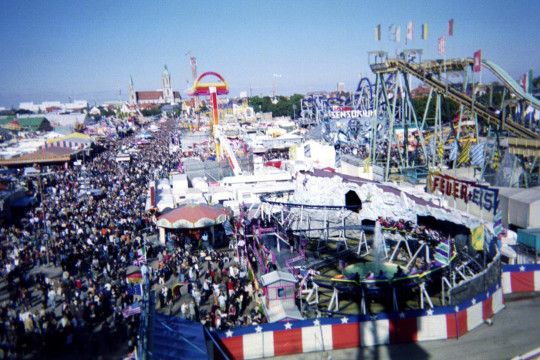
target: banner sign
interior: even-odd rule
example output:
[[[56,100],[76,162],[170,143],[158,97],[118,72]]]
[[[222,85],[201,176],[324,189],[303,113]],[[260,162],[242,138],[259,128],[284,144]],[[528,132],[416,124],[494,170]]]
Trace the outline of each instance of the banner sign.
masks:
[[[376,111],[374,110],[340,110],[336,111],[333,111],[329,112],[329,114],[330,118],[334,119],[347,118],[353,118],[372,117],[376,116]]]
[[[428,185],[428,192],[433,193],[436,191],[440,191],[443,195],[457,199],[463,200],[466,204],[470,201],[480,208],[496,214],[499,201],[498,198],[498,189],[479,184],[476,182],[464,180],[452,177],[438,172],[430,173]]]

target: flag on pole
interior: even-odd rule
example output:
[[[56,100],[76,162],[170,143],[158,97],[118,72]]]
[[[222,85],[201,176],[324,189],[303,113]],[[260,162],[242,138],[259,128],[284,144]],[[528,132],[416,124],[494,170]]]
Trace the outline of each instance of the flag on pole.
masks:
[[[458,149],[457,139],[452,145],[449,158],[451,161],[455,161],[457,159]]]
[[[472,245],[475,250],[479,251],[483,250],[484,242],[484,227],[485,226],[481,225],[471,230],[471,239]]]
[[[480,144],[476,144],[471,147],[471,164],[476,166],[480,166],[483,167],[485,158],[484,155],[484,143],[478,143]]]
[[[439,55],[444,55],[445,53],[445,49],[446,41],[444,36],[440,36],[438,40],[438,51]]]
[[[142,284],[129,284],[127,289],[128,295],[137,296],[141,296],[142,298],[143,293]]]
[[[528,73],[524,73],[521,79],[521,85],[524,91],[527,92],[528,92],[528,85],[529,81],[528,78]]]
[[[474,56],[473,71],[476,72],[480,72],[481,70],[481,58],[482,58],[481,54],[481,50],[477,50],[479,51],[474,52]]]
[[[454,20],[453,18],[449,20],[448,25],[448,36],[453,36],[454,30]]]
[[[470,156],[471,142],[467,141],[468,142],[465,142],[462,148],[457,161],[458,161],[458,164],[461,165],[469,161],[470,161]]]
[[[449,264],[450,262],[450,248],[449,243],[443,240],[436,246],[435,250],[435,254],[434,258],[436,262],[438,262],[441,266],[445,266]]]
[[[407,25],[407,31],[406,38],[408,41],[412,41],[413,37],[413,22],[411,21],[409,21]]]
[[[491,163],[491,168],[494,170],[498,170],[500,162],[500,155],[498,150],[496,149],[495,149],[492,156]]]
[[[422,23],[421,34],[421,39],[423,40],[427,40],[428,38],[428,25],[429,24],[425,23],[423,25]]]
[[[139,314],[140,314],[142,310],[140,305],[136,302],[135,302],[122,311],[124,318],[127,318],[134,315]]]
[[[441,142],[438,144],[437,153],[438,157],[441,159],[443,159],[444,153],[444,144],[445,143]]]
[[[396,28],[395,36],[395,40],[396,42],[400,42],[401,28],[402,27],[398,26]]]
[[[381,41],[381,26],[379,23],[375,28],[375,37],[376,41]]]
[[[137,272],[127,275],[126,279],[127,283],[132,284],[138,284],[142,283],[143,279],[142,274],[140,271],[135,271]]]

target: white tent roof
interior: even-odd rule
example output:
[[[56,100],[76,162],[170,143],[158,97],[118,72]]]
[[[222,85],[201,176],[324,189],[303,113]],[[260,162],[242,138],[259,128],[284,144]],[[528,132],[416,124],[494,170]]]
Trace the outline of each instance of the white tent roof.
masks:
[[[261,282],[263,286],[271,285],[272,284],[279,281],[285,281],[295,283],[297,282],[297,280],[291,273],[282,271],[274,271],[267,274],[262,275],[261,278]]]
[[[286,303],[278,302],[274,302],[274,305],[266,309],[266,314],[269,322],[271,323],[287,319],[291,319],[302,320],[303,318],[300,312],[296,306]]]
[[[521,191],[515,193],[509,196],[509,199],[520,202],[521,203],[528,204],[532,204],[538,202],[540,202],[540,187],[536,187],[534,188],[520,189]]]

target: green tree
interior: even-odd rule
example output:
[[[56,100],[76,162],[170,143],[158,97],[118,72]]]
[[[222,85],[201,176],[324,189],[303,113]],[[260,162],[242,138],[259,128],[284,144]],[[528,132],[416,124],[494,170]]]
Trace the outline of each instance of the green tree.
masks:
[[[157,106],[149,109],[144,109],[140,112],[144,115],[142,116],[153,116],[161,114],[161,110],[160,107]]]
[[[267,96],[261,97],[257,96],[249,98],[249,105],[257,112],[272,112],[272,115],[276,117],[283,116],[298,117],[300,113],[300,101],[304,96],[299,94],[295,94],[289,97],[281,96],[277,96],[275,103],[273,102],[271,97]]]

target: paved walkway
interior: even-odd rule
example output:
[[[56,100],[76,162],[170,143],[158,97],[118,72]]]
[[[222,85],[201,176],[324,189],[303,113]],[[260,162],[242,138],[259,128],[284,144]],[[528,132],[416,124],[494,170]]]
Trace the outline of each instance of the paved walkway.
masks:
[[[389,359],[413,359],[417,360],[428,359],[446,359],[453,360],[468,359],[488,360],[508,359],[540,347],[540,295],[533,297],[522,296],[506,303],[506,308],[494,317],[494,322],[492,326],[482,325],[459,339],[434,341],[409,344],[381,346],[357,349],[349,349],[278,357],[274,359],[294,359],[309,360],[330,359],[334,360],[343,359],[374,359],[378,360]]]

